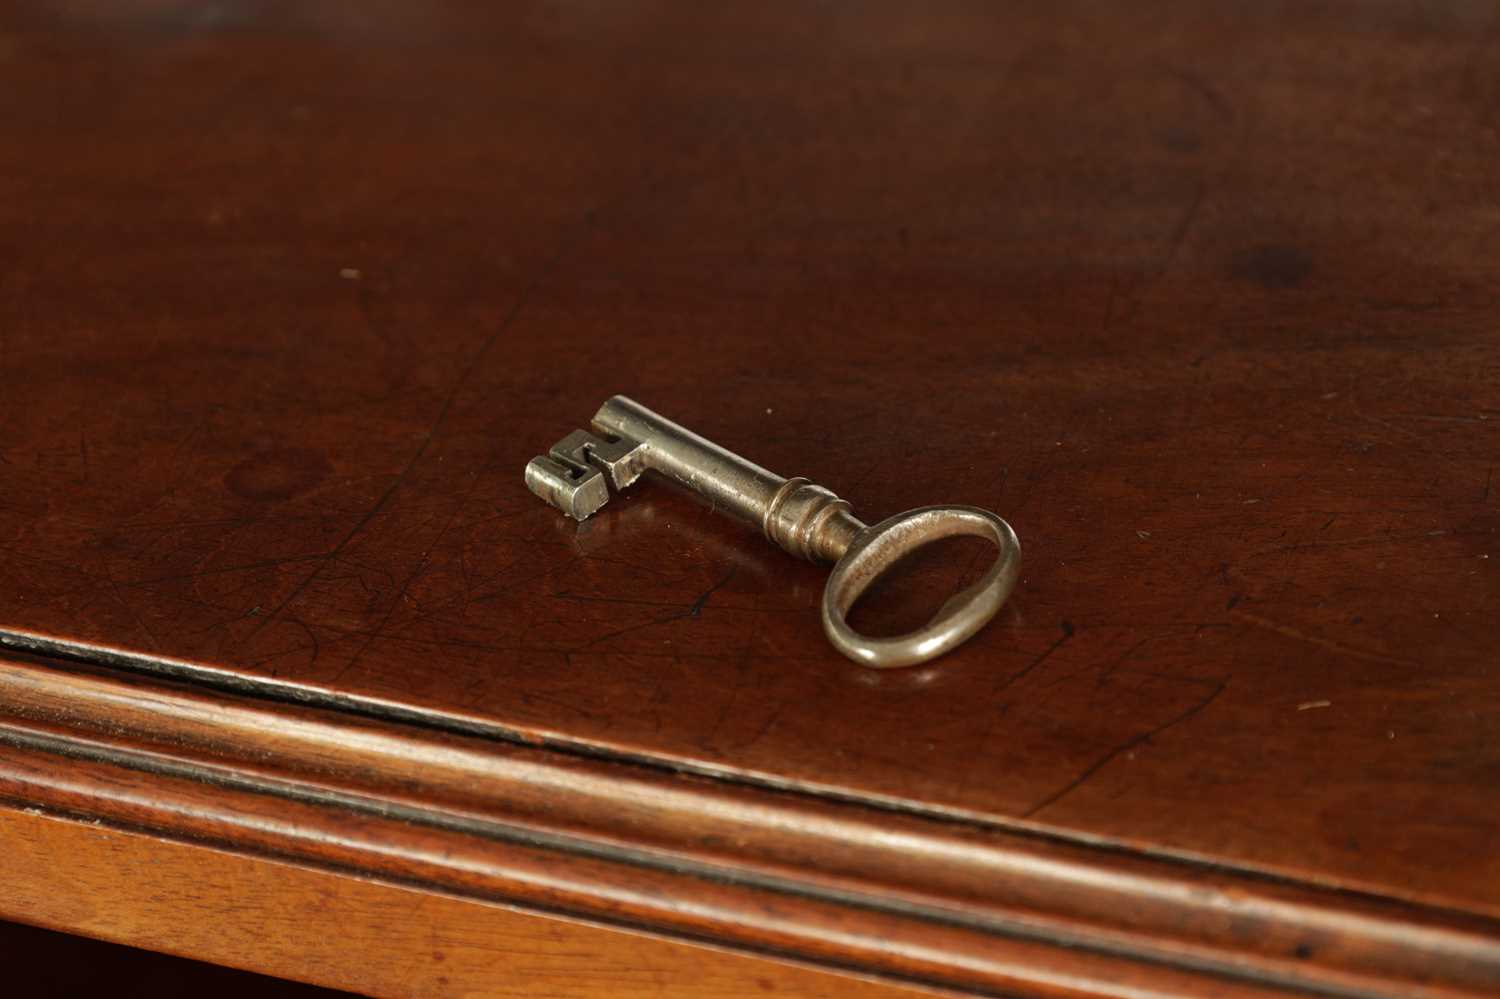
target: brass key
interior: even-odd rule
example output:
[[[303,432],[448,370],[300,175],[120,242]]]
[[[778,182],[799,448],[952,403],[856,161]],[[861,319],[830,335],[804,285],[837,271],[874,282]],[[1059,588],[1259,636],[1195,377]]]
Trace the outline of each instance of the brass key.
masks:
[[[1013,589],[1020,569],[1020,546],[1008,523],[990,511],[968,506],[932,506],[909,510],[869,527],[851,514],[848,502],[804,478],[785,479],[714,444],[625,397],[616,396],[606,401],[593,418],[594,433],[575,431],[526,465],[525,479],[533,493],[582,522],[606,503],[612,490],[627,488],[646,471],[654,471],[704,497],[715,508],[760,527],[767,538],[789,552],[810,560],[835,562],[822,602],[823,629],[834,646],[855,661],[874,668],[906,667],[938,657],[968,639],[995,615]],[[952,596],[926,625],[903,636],[869,638],[854,631],[845,620],[850,607],[880,575],[907,554],[932,541],[955,535],[975,535],[991,539],[999,549],[995,562],[978,582]]]

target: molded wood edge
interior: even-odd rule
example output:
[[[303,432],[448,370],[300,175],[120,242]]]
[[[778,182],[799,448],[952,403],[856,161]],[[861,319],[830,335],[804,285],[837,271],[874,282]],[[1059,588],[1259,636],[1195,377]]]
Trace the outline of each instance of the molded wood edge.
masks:
[[[371,995],[400,995],[423,999],[456,996],[532,997],[541,989],[560,999],[699,999],[757,994],[829,999],[903,999],[944,993],[568,919],[363,878],[278,859],[251,856],[52,814],[0,807],[0,836],[9,862],[0,866],[0,916],[115,942]]]
[[[1488,995],[1500,981],[1500,926],[1492,919],[1393,900],[1212,870],[796,796],[292,706],[13,657],[0,661],[0,707],[7,762],[1,787],[10,798],[180,836],[334,865],[389,879],[565,911],[970,989],[1082,995],[1127,995],[1147,981],[1156,995],[1238,994],[1274,987],[1329,995]],[[409,852],[391,853],[390,844],[413,834]]]
[[[255,858],[288,861],[384,882],[393,886],[506,905],[537,914],[569,918],[900,982],[989,996],[1024,995],[1126,998],[1203,996],[1245,999],[1271,994],[1255,984],[1209,978],[1172,968],[1143,968],[1136,962],[906,920],[890,914],[852,911],[838,904],[778,895],[741,886],[689,881],[668,873],[576,857],[561,857],[553,850],[413,825],[402,816],[379,817],[338,807],[266,799],[262,793],[154,774],[149,781],[132,781],[130,768],[17,746],[14,732],[0,731],[0,801]]]

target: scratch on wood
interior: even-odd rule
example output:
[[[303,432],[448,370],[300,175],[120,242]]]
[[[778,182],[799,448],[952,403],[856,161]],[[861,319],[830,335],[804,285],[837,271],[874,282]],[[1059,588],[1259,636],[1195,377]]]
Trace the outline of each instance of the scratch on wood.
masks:
[[[734,574],[732,568],[725,576],[711,586],[686,608],[681,608],[674,613],[605,633],[569,650],[569,654],[589,649],[603,642],[632,632],[682,619],[697,618],[711,596],[731,579]]]
[[[1361,649],[1321,636],[1309,634],[1297,628],[1236,607],[1230,615],[1255,626],[1269,630],[1287,637],[1323,648],[1336,653],[1366,660],[1416,668],[1420,665],[1410,660]]]
[[[343,551],[385,507],[407,479],[425,454],[446,421],[460,392],[483,363],[495,345],[510,331],[545,278],[555,270],[572,242],[563,243],[529,284],[522,290],[506,317],[484,341],[453,384],[418,447],[373,505],[334,546],[329,559],[337,558]],[[326,563],[321,563],[303,578],[260,622],[245,639],[247,643],[273,622],[321,573]],[[594,213],[589,213],[585,220],[585,228],[591,227]]]
[[[1223,681],[1215,681],[1213,690],[1203,699],[1185,711],[1154,728],[1130,739],[1112,749],[1097,760],[1076,777],[1023,813],[1022,818],[1030,818],[1067,796],[1087,782],[1098,772],[1120,755],[1151,741],[1154,737],[1190,719],[1210,706],[1226,689],[1230,678],[1226,677]]]
[[[1017,672],[1003,679],[992,691],[992,695],[996,695],[1018,682],[1044,663],[1075,635],[1075,626],[1069,621],[1065,620],[1060,623],[1062,634],[1039,655],[1031,660],[1027,665]],[[1002,714],[1009,710],[1010,704],[1002,706]]]
[[[694,601],[687,613],[688,617],[697,618],[712,595],[729,582],[734,573],[732,568],[724,577],[710,587]]]

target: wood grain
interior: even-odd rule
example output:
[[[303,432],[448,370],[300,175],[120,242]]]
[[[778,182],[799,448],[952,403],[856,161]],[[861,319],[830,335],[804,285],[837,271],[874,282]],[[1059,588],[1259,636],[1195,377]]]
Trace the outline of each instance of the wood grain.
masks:
[[[1146,982],[1160,995],[1239,994],[1272,987],[1363,995],[1452,996],[1489,994],[1500,982],[1500,921],[1172,861],[777,792],[719,784],[648,768],[466,738],[87,670],[69,670],[32,658],[0,663],[0,794],[13,800],[257,854],[288,856],[397,883],[500,900],[980,992],[1126,996]]]
[[[661,788],[701,777],[686,812],[741,824],[759,796],[921,827],[928,855],[969,836],[1265,884],[1463,927],[1500,918],[1500,688],[1495,678],[1500,397],[1500,12],[1485,2],[1043,4],[525,4],[199,5],[154,2],[12,7],[0,44],[0,645],[51,657],[35,671],[90,666],[359,719],[482,744],[509,774],[559,774],[584,757]],[[936,501],[992,507],[1017,527],[1028,567],[1008,610],[978,638],[933,667],[881,677],[844,661],[823,642],[816,611],[824,575],[669,489],[648,482],[580,528],[525,492],[521,467],[619,391],[770,467],[825,482],[870,519]],[[882,893],[962,893],[966,867],[873,875],[881,837],[869,831],[846,858],[825,841],[802,867]],[[969,569],[974,550],[951,546],[860,608],[862,625],[896,628]],[[109,752],[153,753],[207,767],[224,745],[127,697],[117,707],[142,725]],[[67,715],[65,692],[35,692],[42,713],[12,721],[57,757],[110,738],[106,708]],[[1143,950],[1231,946],[1215,920],[1164,929],[1188,908],[1158,911]],[[433,809],[496,807],[457,766],[420,783]],[[1271,918],[1240,944],[1260,975],[1307,941]],[[559,815],[513,814],[506,821],[581,823],[606,797],[600,776],[575,780]],[[268,778],[308,782],[324,753],[308,740],[265,762]],[[735,864],[798,867],[792,840],[715,848]],[[177,813],[151,809],[152,781],[123,768],[139,819],[168,835]],[[1022,909],[1040,861],[972,897]],[[1380,977],[1371,953],[1334,950],[1315,974]],[[648,821],[592,830],[644,847],[668,828],[666,804]],[[1425,952],[1381,950],[1400,986]],[[394,801],[397,752],[368,758]],[[45,796],[52,779],[16,777],[16,794]],[[1479,981],[1449,967],[1432,988]],[[1103,918],[1088,893],[1069,919]],[[347,760],[328,782],[360,782]],[[660,848],[707,857],[682,838]]]
[[[369,994],[410,996],[735,997],[750,994],[884,999],[932,993],[726,953],[717,950],[388,885],[269,859],[224,856],[210,848],[0,807],[0,840],[6,844],[8,863],[0,868],[0,911],[7,916],[308,982],[335,985]]]

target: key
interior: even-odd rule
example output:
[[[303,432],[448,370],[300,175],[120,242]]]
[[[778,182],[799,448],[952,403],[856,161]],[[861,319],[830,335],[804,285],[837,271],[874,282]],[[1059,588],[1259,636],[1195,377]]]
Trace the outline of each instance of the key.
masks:
[[[908,666],[934,659],[967,640],[995,615],[1013,590],[1020,568],[1020,545],[1012,528],[996,514],[973,506],[928,506],[901,513],[870,526],[852,515],[849,503],[803,477],[783,478],[714,444],[622,395],[605,401],[592,420],[593,432],[575,431],[526,465],[525,481],[533,493],[580,522],[599,510],[614,492],[628,487],[648,470],[702,496],[715,509],[759,527],[767,539],[792,554],[812,561],[834,563],[822,600],[821,613],[825,633],[836,649],[858,663],[880,669]],[[995,561],[979,581],[952,596],[925,626],[900,636],[878,638],[858,634],[847,622],[848,610],[877,578],[907,554],[934,540],[957,535],[976,535],[990,539],[999,550]]]

